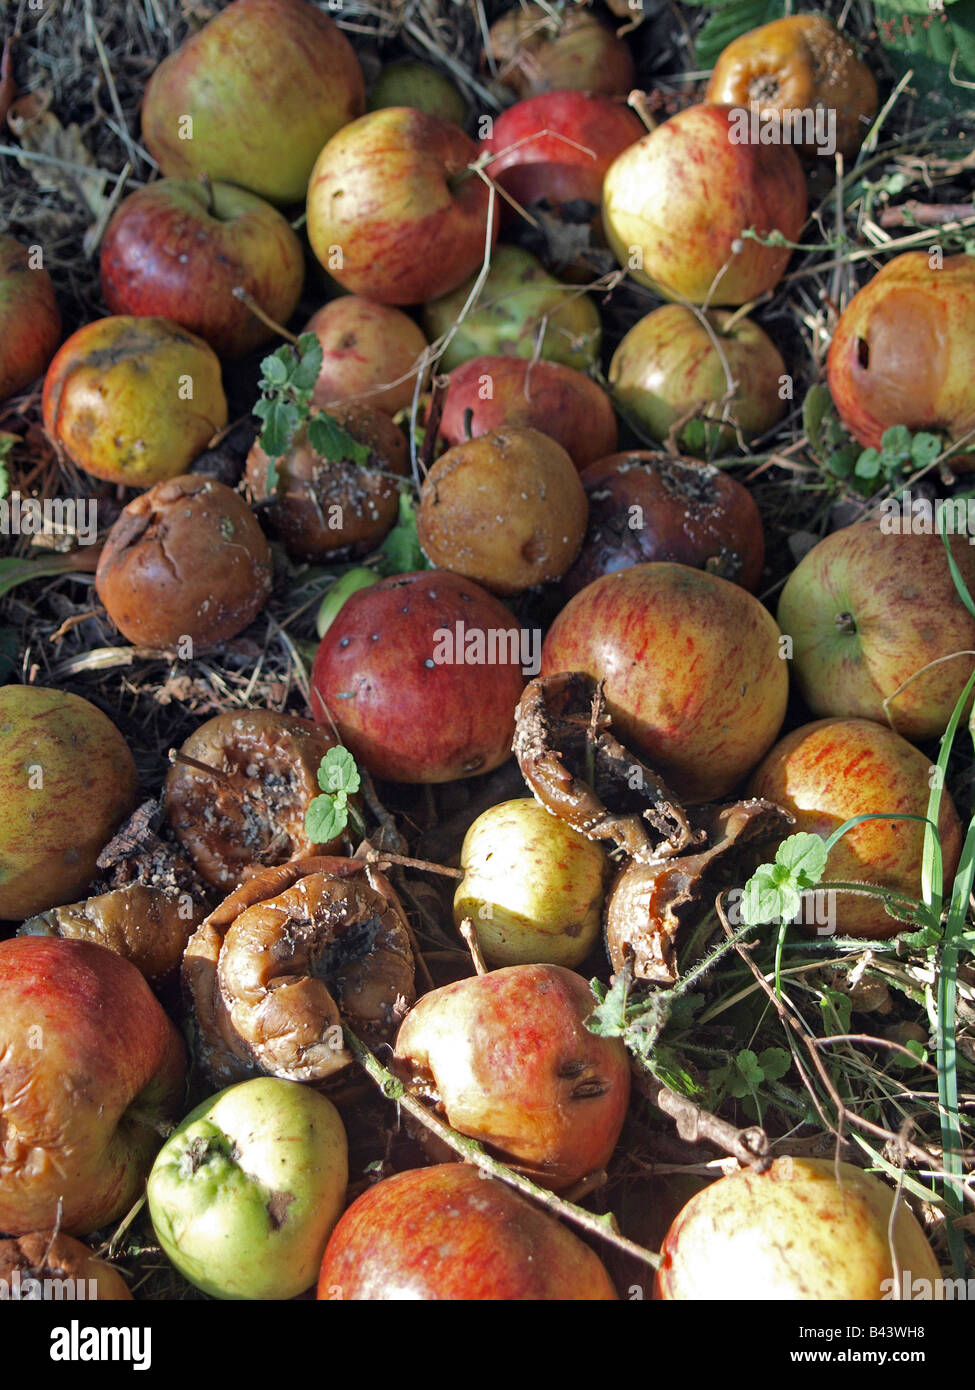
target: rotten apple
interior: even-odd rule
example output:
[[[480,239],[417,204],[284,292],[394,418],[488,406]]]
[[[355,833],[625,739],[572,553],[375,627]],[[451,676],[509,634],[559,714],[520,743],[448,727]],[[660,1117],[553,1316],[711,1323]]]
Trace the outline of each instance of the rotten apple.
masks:
[[[56,350],[61,334],[61,317],[50,276],[41,264],[34,265],[33,251],[10,236],[0,234],[0,402],[29,385],[44,372]]]
[[[91,1250],[79,1240],[53,1229],[27,1233],[15,1239],[0,1239],[0,1285],[4,1300],[16,1301],[42,1299],[69,1300],[130,1301],[132,1295],[121,1273],[111,1264],[95,1257]]]
[[[586,7],[575,2],[561,10],[529,1],[510,9],[491,25],[485,47],[484,64],[491,72],[497,70],[498,80],[522,98],[549,91],[574,91],[626,96],[634,82],[634,63],[628,46]]]

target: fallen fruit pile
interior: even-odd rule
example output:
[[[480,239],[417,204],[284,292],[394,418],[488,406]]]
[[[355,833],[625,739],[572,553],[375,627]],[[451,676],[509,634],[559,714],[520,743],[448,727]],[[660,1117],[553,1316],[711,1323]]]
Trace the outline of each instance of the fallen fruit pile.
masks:
[[[972,759],[957,734],[975,731],[975,519],[966,489],[975,435],[973,120],[922,66],[903,74],[882,4],[797,14],[639,0],[399,5],[270,0],[92,3],[88,18],[44,16],[5,36],[0,102],[14,145],[0,176],[0,1288],[109,1299],[880,1300],[967,1274],[975,1095]],[[956,32],[942,10],[917,23],[919,44]],[[97,87],[80,85],[78,45],[97,49]]]

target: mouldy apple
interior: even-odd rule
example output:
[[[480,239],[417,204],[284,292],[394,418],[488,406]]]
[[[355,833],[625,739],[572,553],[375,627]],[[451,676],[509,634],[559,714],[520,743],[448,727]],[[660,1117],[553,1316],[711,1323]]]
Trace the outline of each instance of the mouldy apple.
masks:
[[[186,178],[206,171],[212,179],[232,181],[275,203],[294,203],[304,196],[310,171],[322,146],[344,125],[362,114],[365,106],[364,78],[356,55],[347,38],[321,10],[304,0],[235,0],[160,64],[147,85],[142,107],[142,140],[165,175]]]
[[[302,247],[286,219],[270,204],[241,188],[221,182],[207,186],[193,180],[161,179],[128,196],[110,220],[101,248],[101,282],[106,302],[112,314],[167,318],[204,339],[222,357],[239,358],[275,335],[232,291],[239,286],[248,292],[271,319],[286,324],[296,307],[305,277]]]
[[[0,942],[0,1230],[15,1236],[56,1224],[70,1234],[81,1235],[105,1226],[126,1214],[138,1197],[166,1127],[175,1122],[183,1101],[186,1059],[182,1040],[137,968],[109,949],[85,942],[17,937]]]
[[[612,1283],[598,1256],[565,1226],[502,1183],[465,1164],[450,1163],[398,1173],[370,1187],[348,1208],[331,1235],[320,1270],[318,1300],[528,1301],[549,1300],[600,1301],[616,1299]]]
[[[888,262],[852,299],[840,317],[830,347],[827,364],[829,389],[843,422],[863,446],[880,448],[884,431],[894,425],[905,425],[911,430],[943,430],[949,443],[967,437],[975,428],[975,258],[963,253],[945,258],[918,251],[905,253]]]
[[[86,700],[66,692],[32,686],[6,685],[0,689],[0,858],[0,918],[18,920],[80,896],[95,874],[97,856],[135,803],[139,782],[132,754],[119,731],[101,711]]]
[[[307,229],[313,251],[322,264],[345,289],[389,305],[417,304],[447,293],[475,272],[497,232],[488,185],[470,168],[477,156],[477,145],[456,125],[412,108],[392,107],[369,113],[341,131],[326,144],[315,164],[308,186]]]
[[[107,481],[141,489],[182,473],[228,420],[218,357],[202,339],[164,318],[121,315],[97,320],[76,331],[59,349],[48,369],[43,390],[43,418],[46,432],[81,469]]]
[[[788,690],[788,667],[781,653],[779,629],[766,609],[739,585],[685,565],[660,562],[635,565],[595,580],[569,601],[550,627],[542,650],[541,675],[578,671],[605,682],[606,705],[618,737],[639,751],[677,793],[688,801],[702,802],[724,797],[757,763],[775,740],[784,717]]]
[[[12,237],[0,234],[0,402],[32,382],[44,372],[57,347],[61,332],[61,318],[50,275],[40,266],[32,268],[30,250]]]
[[[891,520],[858,523],[833,532],[810,550],[789,577],[779,599],[778,623],[792,643],[792,663],[798,687],[813,715],[862,717],[889,724],[907,739],[920,741],[941,735],[975,665],[975,623],[956,591],[941,535],[915,534],[903,528],[899,513]],[[975,593],[975,554],[964,535],[948,536],[951,553],[969,590]]]
[[[226,1089],[202,1103],[183,1120],[159,1152],[147,1183],[149,1212],[162,1248],[180,1273],[201,1290],[220,1299],[290,1299],[314,1283],[328,1237],[342,1210],[348,1178],[348,1151],[344,1125],[333,1103],[311,1088],[289,1081],[263,1076]]]
[[[776,231],[787,242],[796,242],[806,217],[807,195],[802,166],[793,148],[782,144],[757,144],[737,140],[735,114],[731,107],[699,103],[678,113],[619,155],[606,174],[603,191],[603,219],[609,243],[619,262],[639,281],[665,295],[672,291],[696,304],[740,306],[778,284],[792,253],[788,245],[764,245],[742,233],[753,227],[760,237]]]
[[[799,727],[777,743],[755,771],[749,783],[749,793],[780,805],[795,817],[795,832],[810,832],[826,838],[846,820],[865,813],[926,816],[930,786],[931,760],[891,729],[867,719],[824,719]],[[920,896],[924,826],[916,820],[884,819],[862,822],[844,834],[830,852],[822,882],[825,892],[830,882],[862,881],[915,898]],[[912,927],[886,913],[880,898],[833,890],[837,902],[827,924],[838,934],[886,939]],[[963,833],[950,793],[942,791],[938,824],[944,885],[951,885],[959,858]]]

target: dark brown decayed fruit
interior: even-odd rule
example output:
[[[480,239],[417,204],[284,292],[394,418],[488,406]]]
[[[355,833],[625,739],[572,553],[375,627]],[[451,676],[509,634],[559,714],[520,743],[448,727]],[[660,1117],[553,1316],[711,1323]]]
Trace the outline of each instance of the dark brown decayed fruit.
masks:
[[[276,460],[278,482],[266,512],[271,532],[283,541],[290,555],[298,559],[313,559],[338,551],[354,556],[366,555],[380,544],[397,519],[400,488],[391,474],[404,477],[409,472],[409,455],[406,437],[381,408],[360,402],[346,402],[330,406],[327,413],[353,438],[371,450],[370,462],[363,466],[348,459],[328,460],[317,454],[302,435],[298,437],[286,455]],[[261,504],[269,498],[267,483],[269,458],[256,442],[248,456],[246,478],[252,496]]]
[[[95,1257],[90,1249],[74,1237],[51,1230],[30,1232],[15,1239],[0,1240],[0,1287],[7,1289],[7,1298],[19,1300],[50,1299],[90,1299],[94,1297],[101,1301],[128,1301],[133,1297],[121,1274],[112,1265]],[[51,1281],[45,1293],[45,1281]],[[27,1281],[38,1281],[37,1286]]]
[[[133,883],[84,900],[48,910],[26,921],[18,934],[50,936],[89,941],[108,948],[128,960],[149,980],[158,979],[177,967],[190,937],[207,910],[189,894],[139,883]]]
[[[574,3],[561,14],[548,5],[530,3],[511,8],[491,26],[485,50],[498,66],[500,80],[523,98],[547,91],[575,90],[610,95],[626,95],[634,83],[634,62],[628,46],[586,8]]]
[[[500,429],[447,450],[430,469],[422,487],[417,518],[418,537],[425,554],[436,565],[474,580],[498,595],[509,596],[541,583],[562,577],[582,542],[588,512],[584,491],[571,457],[558,443],[535,429]]]
[[[609,456],[587,467],[580,476],[589,502],[589,525],[579,556],[562,583],[570,596],[602,575],[642,562],[669,561],[705,569],[755,592],[764,562],[764,538],[760,513],[749,491],[725,472],[711,465],[676,458],[660,452],[636,450]]]
[[[177,759],[167,777],[163,794],[166,818],[199,874],[213,887],[229,893],[252,872],[314,853],[318,847],[306,835],[304,824],[307,807],[320,790],[317,781],[318,766],[335,741],[329,729],[293,715],[260,709],[223,713],[201,725],[183,744],[179,754],[215,770],[214,776]],[[326,848],[338,848],[341,838]]]
[[[131,643],[154,648],[173,648],[188,640],[196,652],[235,636],[252,621],[264,604],[271,590],[271,553],[255,516],[240,496],[220,482],[188,474],[157,485],[128,504],[109,533],[96,571],[96,590],[116,626]]]

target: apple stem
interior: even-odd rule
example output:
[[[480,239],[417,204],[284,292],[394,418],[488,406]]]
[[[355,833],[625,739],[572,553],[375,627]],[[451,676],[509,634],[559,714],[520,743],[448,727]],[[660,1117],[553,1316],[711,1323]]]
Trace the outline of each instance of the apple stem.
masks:
[[[847,612],[837,613],[834,621],[837,632],[844,635],[855,635],[857,631],[857,627],[855,619],[851,613]]]
[[[171,749],[169,756],[170,763],[188,767],[216,780],[225,785],[237,796],[243,796],[243,791],[230,775],[189,755]]]
[[[373,849],[366,855],[366,862],[372,863],[380,867],[385,864],[394,864],[437,874],[459,880],[464,877],[464,871],[440,865],[433,862],[401,855],[388,853]]]
[[[488,970],[475,934],[472,918],[466,917],[462,920],[459,930],[469,950],[477,976],[487,975]]]
[[[660,123],[652,113],[646,92],[639,89],[634,89],[628,95],[626,104],[635,112],[646,127],[648,132],[653,132]]]
[[[387,1099],[394,1101],[462,1158],[484,1172],[506,1183],[559,1217],[608,1242],[620,1250],[656,1270],[659,1266],[661,1257],[620,1234],[613,1217],[592,1213],[543,1188],[488,1154],[480,1143],[454,1130],[407,1090],[400,1078],[383,1066],[372,1052],[346,1025],[343,1030],[347,1048]]]
[[[298,338],[283,326],[270,317],[262,308],[255,298],[242,286],[235,286],[232,291],[233,296],[240,301],[259,319],[276,334],[292,344],[297,346]]]

